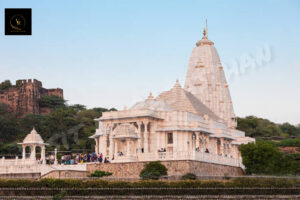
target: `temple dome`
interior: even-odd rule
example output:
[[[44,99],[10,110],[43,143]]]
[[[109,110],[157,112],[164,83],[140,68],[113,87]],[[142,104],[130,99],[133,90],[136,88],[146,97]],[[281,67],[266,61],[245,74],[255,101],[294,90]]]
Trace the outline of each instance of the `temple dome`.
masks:
[[[160,93],[156,99],[159,101],[164,102],[168,105],[174,110],[179,111],[189,112],[200,116],[208,115],[211,118],[219,122],[220,118],[216,115],[206,106],[195,96],[191,93],[183,89],[179,83],[178,79],[174,86],[171,90]]]
[[[139,102],[134,105],[129,109],[132,110],[138,110],[147,109],[157,111],[171,111],[173,110],[171,106],[166,103],[162,101],[157,100],[153,98],[152,94],[150,94],[148,98],[144,101]]]
[[[44,142],[40,135],[39,135],[35,129],[34,127],[33,129],[30,133],[30,134],[27,135],[23,141],[23,144],[43,144]]]

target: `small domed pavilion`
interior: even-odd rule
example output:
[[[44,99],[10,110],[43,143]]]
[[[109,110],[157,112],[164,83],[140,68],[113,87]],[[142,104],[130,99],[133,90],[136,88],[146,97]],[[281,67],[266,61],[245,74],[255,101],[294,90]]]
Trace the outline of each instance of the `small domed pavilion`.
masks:
[[[45,146],[49,144],[45,143],[44,142],[44,141],[34,128],[33,129],[25,138],[22,143],[17,143],[20,144],[21,144],[23,149],[22,154],[23,152],[22,157],[24,161],[26,158],[26,147],[30,146],[30,160],[36,160],[36,147],[40,147],[41,149],[41,161],[43,161],[43,164],[46,164],[45,159]]]

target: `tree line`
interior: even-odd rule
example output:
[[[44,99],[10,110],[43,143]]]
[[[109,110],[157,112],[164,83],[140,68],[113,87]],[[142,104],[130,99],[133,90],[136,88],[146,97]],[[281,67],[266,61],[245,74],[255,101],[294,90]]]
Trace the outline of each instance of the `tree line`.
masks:
[[[113,111],[117,109],[97,108],[88,109],[83,105],[78,104],[74,105],[68,105],[65,100],[57,96],[43,96],[39,101],[40,107],[49,107],[53,112],[44,115],[34,114],[29,114],[21,118],[17,117],[6,104],[0,104],[0,155],[13,155],[17,154],[21,155],[21,149],[17,142],[21,142],[32,129],[34,127],[46,142],[51,144],[46,150],[52,150],[57,147],[59,151],[92,151],[94,145],[94,141],[88,138],[95,133],[96,127],[95,119],[102,116],[102,112]],[[300,147],[300,138],[292,138],[300,136],[300,125],[295,126],[288,123],[281,124],[277,124],[265,119],[260,118],[253,116],[249,116],[244,118],[238,118],[238,129],[246,132],[247,136],[257,138],[257,142],[253,144],[242,145],[240,148],[247,174],[292,174],[290,175],[300,174],[300,153],[290,154],[280,152],[278,147]],[[263,140],[258,138],[272,137],[273,136],[279,136],[287,139],[277,142]]]
[[[52,109],[51,113],[42,115],[36,114],[28,114],[21,118],[19,118],[12,112],[8,105],[4,104],[0,104],[0,155],[21,154],[21,147],[15,143],[21,142],[34,126],[45,142],[50,143],[51,146],[47,147],[49,149],[57,148],[61,151],[86,150],[92,150],[94,145],[94,141],[88,137],[95,133],[96,127],[95,119],[102,116],[102,112],[110,111],[114,111],[117,109],[97,108],[88,109],[83,105],[78,104],[74,105],[67,105],[65,100],[57,96],[45,96],[40,99],[39,103],[41,107],[47,107]]]

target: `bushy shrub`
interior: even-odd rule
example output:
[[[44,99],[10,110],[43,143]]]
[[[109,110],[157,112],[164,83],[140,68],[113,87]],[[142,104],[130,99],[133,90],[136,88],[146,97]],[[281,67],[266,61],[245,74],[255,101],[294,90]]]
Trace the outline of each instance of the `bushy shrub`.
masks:
[[[188,173],[184,174],[181,178],[181,180],[196,180],[197,178],[195,174],[191,173]]]
[[[32,180],[28,180],[22,179],[18,180],[0,179],[0,188],[14,188],[19,189],[26,188],[29,192],[31,188],[43,188],[64,190],[77,188],[78,189],[92,188],[101,189],[136,188],[140,189],[147,188],[166,188],[170,189],[173,188],[177,189],[182,188],[190,189],[205,188],[269,188],[294,188],[299,190],[300,184],[300,178],[262,178],[244,177],[242,178],[235,178],[228,181],[214,180],[208,180],[204,181],[196,180],[165,181],[155,180],[129,181],[110,181],[99,179],[89,179],[85,180],[73,179],[50,179]]]
[[[89,177],[99,177],[110,176],[113,174],[110,172],[103,171],[97,170],[95,172],[94,170],[94,174],[93,172]]]
[[[8,80],[6,80],[0,83],[0,90],[6,90],[12,87],[12,85],[10,81]]]
[[[277,142],[277,146],[284,147],[300,147],[300,139],[296,139],[298,138],[294,139],[287,139],[283,140],[278,143]]]
[[[153,161],[155,162],[149,162],[149,163],[145,165],[144,169],[141,171],[140,176],[143,180],[154,179],[152,180],[157,180],[162,176],[167,175],[167,168],[162,164],[158,161]]]

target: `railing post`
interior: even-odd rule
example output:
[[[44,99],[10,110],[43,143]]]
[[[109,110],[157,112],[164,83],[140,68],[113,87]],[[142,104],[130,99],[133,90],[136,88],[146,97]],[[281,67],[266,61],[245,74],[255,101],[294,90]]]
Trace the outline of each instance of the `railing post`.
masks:
[[[15,161],[15,165],[19,164],[18,163],[18,156],[16,156]]]

